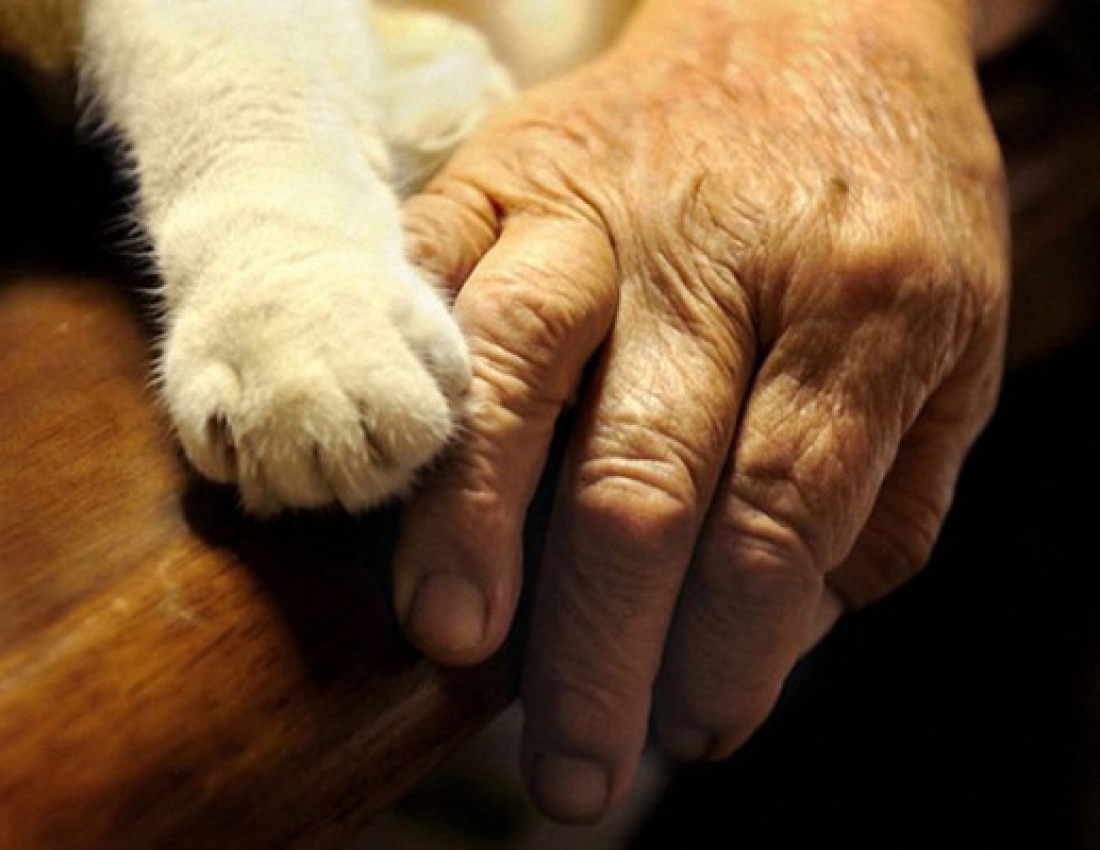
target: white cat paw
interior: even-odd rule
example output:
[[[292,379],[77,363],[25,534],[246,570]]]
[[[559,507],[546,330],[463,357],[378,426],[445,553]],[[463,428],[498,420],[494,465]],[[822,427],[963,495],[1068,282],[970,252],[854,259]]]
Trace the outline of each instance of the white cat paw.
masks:
[[[186,457],[203,475],[220,482],[236,482],[246,509],[263,516],[288,508],[316,508],[337,502],[352,511],[366,509],[408,490],[417,472],[445,447],[457,429],[471,371],[463,339],[440,298],[406,266],[381,272],[353,263],[320,260],[266,275],[264,282],[236,280],[233,285],[208,289],[209,298],[177,307],[167,337],[162,366],[163,392]]]
[[[399,194],[407,195],[421,187],[493,109],[515,96],[515,86],[509,72],[495,59],[487,39],[474,28],[446,16],[423,11],[381,6],[374,8],[373,25],[378,34],[381,57],[385,71],[376,97],[382,118],[380,124],[395,162]]]

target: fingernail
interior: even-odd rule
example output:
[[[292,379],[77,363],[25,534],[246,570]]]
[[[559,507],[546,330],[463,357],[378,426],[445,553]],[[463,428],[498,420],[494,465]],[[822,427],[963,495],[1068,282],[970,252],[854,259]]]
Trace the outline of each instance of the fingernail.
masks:
[[[600,764],[590,760],[549,753],[536,757],[531,774],[531,789],[536,802],[542,811],[552,818],[569,822],[582,822],[596,820],[607,808],[610,784],[607,772]]]
[[[467,651],[479,647],[484,641],[486,622],[486,601],[480,589],[463,576],[455,573],[440,572],[427,574],[418,585],[404,626],[415,643],[426,651],[450,653]]]
[[[661,747],[670,758],[678,761],[693,762],[702,761],[714,758],[718,750],[719,738],[717,734],[689,725],[677,724],[662,725],[659,730],[659,739]]]

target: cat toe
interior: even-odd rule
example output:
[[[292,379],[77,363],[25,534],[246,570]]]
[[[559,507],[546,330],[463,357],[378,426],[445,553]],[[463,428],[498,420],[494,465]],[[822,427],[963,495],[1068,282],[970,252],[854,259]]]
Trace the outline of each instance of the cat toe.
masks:
[[[205,475],[213,480],[225,483],[235,481],[237,473],[237,457],[236,442],[227,417],[224,413],[216,412],[207,417],[205,431],[205,437],[201,448],[193,448],[191,454],[197,458],[196,467],[200,465]]]

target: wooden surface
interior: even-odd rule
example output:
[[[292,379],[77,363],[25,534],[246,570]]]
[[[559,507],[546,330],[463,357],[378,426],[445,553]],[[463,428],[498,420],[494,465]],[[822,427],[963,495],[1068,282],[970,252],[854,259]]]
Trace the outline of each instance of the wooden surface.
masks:
[[[147,339],[120,288],[94,280],[37,277],[0,282],[0,720],[0,848],[57,848],[337,847],[506,702],[509,691],[506,664],[447,674],[416,658],[397,637],[386,604],[386,569],[394,517],[302,519],[262,527],[238,516],[231,495],[188,480],[147,387]]]

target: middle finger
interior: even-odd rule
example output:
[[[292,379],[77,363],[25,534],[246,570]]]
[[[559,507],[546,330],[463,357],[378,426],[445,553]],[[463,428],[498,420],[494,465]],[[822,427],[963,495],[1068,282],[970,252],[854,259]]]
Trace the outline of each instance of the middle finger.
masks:
[[[726,318],[711,317],[711,333],[700,333],[698,322],[670,320],[637,297],[637,290],[625,286],[617,321],[581,411],[557,497],[537,592],[523,691],[526,720],[523,763],[533,795],[545,812],[564,821],[596,818],[629,786],[644,742],[652,687],[659,665],[667,628],[706,508],[730,445],[753,361],[752,334]]]

